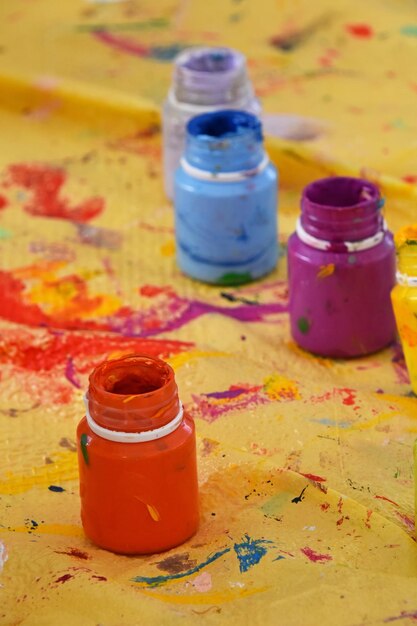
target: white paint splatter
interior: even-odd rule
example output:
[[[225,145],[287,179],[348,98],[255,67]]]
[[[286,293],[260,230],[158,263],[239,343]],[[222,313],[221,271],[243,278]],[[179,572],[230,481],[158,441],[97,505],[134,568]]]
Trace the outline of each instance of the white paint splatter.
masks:
[[[0,573],[2,572],[3,568],[4,565],[8,558],[7,549],[6,551],[6,547],[0,540]]]
[[[197,591],[202,592],[206,592],[211,590],[212,586],[212,581],[211,574],[207,572],[203,572],[193,580],[191,582],[193,586]]]
[[[275,136],[286,140],[299,141],[306,141],[314,139],[324,134],[327,129],[326,123],[320,120],[309,118],[297,115],[275,114],[265,114],[262,119],[264,130],[266,135]]]
[[[234,588],[239,587],[237,588],[242,588],[246,585],[244,583],[240,582],[229,582],[230,587]]]

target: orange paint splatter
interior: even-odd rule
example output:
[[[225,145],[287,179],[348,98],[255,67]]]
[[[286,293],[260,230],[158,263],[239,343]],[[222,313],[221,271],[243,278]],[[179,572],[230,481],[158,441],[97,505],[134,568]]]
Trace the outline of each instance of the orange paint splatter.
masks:
[[[317,278],[321,278],[319,279],[325,278],[330,276],[334,273],[335,269],[335,264],[331,263],[329,264],[320,266],[319,272],[317,274]]]

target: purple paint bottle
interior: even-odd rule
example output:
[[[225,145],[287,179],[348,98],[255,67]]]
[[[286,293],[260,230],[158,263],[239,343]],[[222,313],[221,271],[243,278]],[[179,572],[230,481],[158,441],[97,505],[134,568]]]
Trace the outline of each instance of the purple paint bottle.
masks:
[[[395,252],[392,235],[387,229],[381,213],[383,203],[378,188],[370,182],[360,179],[344,177],[331,177],[311,183],[304,190],[301,202],[301,214],[296,231],[290,238],[288,244],[288,256],[291,330],[293,338],[301,347],[318,355],[338,358],[355,357],[381,350],[395,339],[395,323],[390,298],[390,292],[395,283]]]

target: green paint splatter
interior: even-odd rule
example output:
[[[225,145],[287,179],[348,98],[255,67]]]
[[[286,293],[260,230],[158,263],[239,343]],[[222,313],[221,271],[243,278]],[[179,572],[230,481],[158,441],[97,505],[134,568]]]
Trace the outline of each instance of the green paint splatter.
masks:
[[[88,438],[87,434],[83,433],[80,438],[81,451],[86,465],[89,465],[89,458],[87,446],[88,444]]]
[[[12,233],[6,229],[0,228],[0,240],[2,240],[9,239],[12,235]]]
[[[309,320],[305,317],[302,317],[298,319],[297,324],[298,328],[302,334],[304,334],[308,333],[311,325]]]
[[[417,245],[417,240],[413,239],[407,239],[405,243],[407,244],[405,245],[409,245],[412,246]]]
[[[253,279],[250,273],[248,272],[246,273],[227,273],[221,276],[216,282],[220,285],[240,285],[252,281]]]
[[[410,24],[405,26],[404,26],[400,29],[401,34],[408,36],[417,37],[417,24]]]
[[[112,31],[143,30],[157,28],[164,28],[170,25],[169,19],[164,17],[155,17],[157,18],[152,18],[146,21],[138,22],[108,23],[92,23],[79,24],[75,26],[75,29],[80,32]]]

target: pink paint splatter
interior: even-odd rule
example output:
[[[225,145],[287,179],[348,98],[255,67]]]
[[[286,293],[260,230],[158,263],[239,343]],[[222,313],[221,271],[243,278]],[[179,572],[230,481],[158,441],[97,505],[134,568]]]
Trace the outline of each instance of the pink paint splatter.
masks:
[[[316,552],[312,549],[308,547],[305,547],[300,550],[310,561],[315,562],[323,563],[329,561],[330,561],[334,558],[331,555],[327,554],[320,554]]]
[[[191,583],[195,589],[199,592],[207,592],[211,590],[212,586],[212,580],[210,572],[203,572],[195,578]]]
[[[395,512],[397,516],[401,521],[410,531],[414,532],[415,528],[415,523],[413,518],[407,514],[396,511],[397,512]]]
[[[299,474],[310,480],[314,481],[315,482],[324,482],[328,479],[312,474],[299,472]]]

